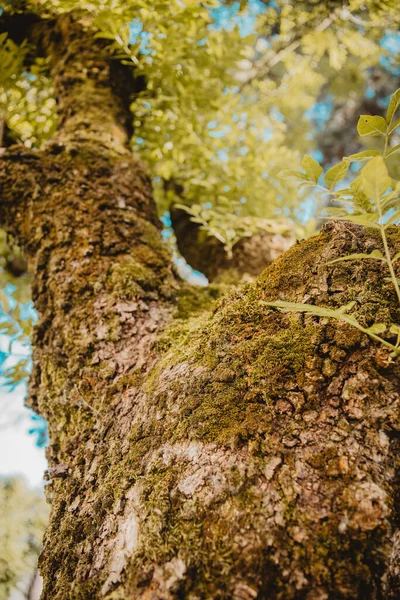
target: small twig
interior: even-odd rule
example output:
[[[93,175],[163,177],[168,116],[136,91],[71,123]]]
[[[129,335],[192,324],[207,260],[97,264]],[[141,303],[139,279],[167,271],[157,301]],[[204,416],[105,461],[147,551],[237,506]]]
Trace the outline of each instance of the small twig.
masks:
[[[367,28],[374,27],[381,27],[380,23],[376,23],[368,22],[352,14],[348,8],[343,8],[341,12],[341,17],[343,20],[347,20],[346,19],[359,26]]]

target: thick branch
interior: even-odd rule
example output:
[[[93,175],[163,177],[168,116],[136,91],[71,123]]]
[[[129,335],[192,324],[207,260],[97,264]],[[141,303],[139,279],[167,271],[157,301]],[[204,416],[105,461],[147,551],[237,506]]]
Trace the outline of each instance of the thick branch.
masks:
[[[57,139],[62,142],[92,140],[119,151],[126,149],[132,129],[132,116],[129,111],[130,95],[134,89],[133,72],[111,58],[104,48],[104,41],[96,40],[92,30],[85,28],[84,23],[76,21],[73,16],[67,14],[57,18],[55,22],[42,21],[34,27],[33,36],[37,45],[51,58],[51,73],[57,102],[59,121]]]
[[[50,60],[50,69],[56,97],[59,120],[57,140],[63,143],[74,141],[92,140],[119,151],[126,150],[132,131],[132,116],[129,109],[131,95],[141,89],[142,83],[140,79],[134,79],[133,70],[112,58],[106,49],[105,40],[95,39],[94,33],[86,23],[69,14],[54,17],[26,12],[11,14],[3,13],[0,18],[0,31],[6,31],[15,42],[20,43],[26,38],[35,50],[36,56],[47,56]],[[31,51],[26,58],[31,63],[34,57]]]
[[[33,298],[40,318],[34,335],[34,369],[30,386],[30,404],[50,421],[51,445],[48,452],[51,466],[63,459],[59,453],[59,411],[70,415],[76,411],[85,420],[86,416],[79,413],[85,394],[81,389],[82,377],[101,382],[95,374],[99,369],[115,378],[135,369],[147,368],[151,361],[150,348],[156,332],[170,317],[175,305],[174,292],[178,286],[170,256],[161,238],[160,228],[146,168],[123,147],[128,135],[125,121],[126,89],[114,85],[113,70],[94,40],[67,16],[61,18],[55,28],[55,39],[39,24],[42,45],[60,44],[53,57],[60,114],[60,125],[56,140],[41,151],[32,152],[14,145],[0,157],[0,224],[13,234],[25,251],[34,277]],[[101,393],[84,405],[95,413],[104,398]],[[68,53],[63,45],[69,42]]]
[[[270,234],[266,232],[255,233],[252,237],[245,237],[233,246],[233,256],[230,258],[219,240],[206,234],[197,223],[192,222],[186,212],[180,209],[172,208],[171,213],[172,226],[176,235],[178,248],[181,254],[193,268],[201,272],[211,281],[217,281],[225,277],[227,272],[239,279],[253,279],[294,242],[278,234]]]

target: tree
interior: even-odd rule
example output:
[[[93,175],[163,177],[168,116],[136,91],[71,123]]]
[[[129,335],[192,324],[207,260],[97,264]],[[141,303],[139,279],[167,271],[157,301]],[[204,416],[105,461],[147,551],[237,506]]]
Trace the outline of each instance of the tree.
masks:
[[[1,224],[24,250],[33,279],[32,295],[39,318],[33,333],[33,366],[27,403],[48,421],[50,440],[48,497],[52,510],[39,565],[44,578],[43,600],[216,598],[298,600],[398,598],[400,589],[398,516],[399,362],[381,343],[343,321],[276,311],[267,302],[301,302],[335,309],[349,304],[365,331],[372,324],[400,323],[395,287],[379,261],[331,262],[348,254],[384,251],[378,232],[350,222],[329,223],[319,234],[291,247],[253,282],[234,289],[226,281],[203,289],[181,281],[162,237],[148,167],[132,154],[130,98],[133,94],[134,145],[151,164],[160,208],[176,198],[205,230],[213,233],[235,260],[236,278],[250,271],[255,252],[251,239],[270,241],[267,234],[301,231],[296,185],[283,183],[276,174],[282,167],[295,166],[302,142],[292,151],[278,113],[297,115],[315,100],[326,80],[311,67],[318,56],[328,69],[343,69],[346,61],[373,64],[387,18],[399,19],[394,5],[374,2],[328,3],[327,7],[302,7],[294,24],[290,2],[269,3],[258,24],[252,52],[237,28],[211,28],[213,2],[144,3],[62,1],[50,6],[40,2],[4,7],[2,50],[12,60],[11,84],[3,82],[6,96],[18,102],[18,85],[29,85],[22,63],[34,65],[34,90],[52,80],[57,106],[57,127],[50,140],[38,147],[43,131],[30,129],[22,144],[11,145],[1,155]],[[350,48],[358,45],[364,21],[376,26],[359,56]],[[400,249],[398,227],[390,227],[385,241],[393,258]],[[385,170],[386,186],[378,195],[397,202],[397,190]],[[306,158],[302,168],[315,184],[315,164]],[[298,95],[298,105],[287,102],[288,89]],[[259,106],[252,105],[268,92],[274,97]],[[237,211],[244,189],[246,212]],[[224,256],[217,275],[228,266]],[[211,254],[218,265],[222,253]]]

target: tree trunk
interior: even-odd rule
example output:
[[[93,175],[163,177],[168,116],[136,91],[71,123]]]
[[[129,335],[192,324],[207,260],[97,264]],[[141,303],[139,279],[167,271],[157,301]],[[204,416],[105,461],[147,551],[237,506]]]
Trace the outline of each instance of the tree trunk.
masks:
[[[52,35],[40,34],[44,47],[58,40],[52,69],[61,113],[56,141],[38,153],[12,146],[1,158],[1,222],[24,246],[34,278],[33,297],[39,318],[34,337],[34,365],[28,404],[47,419],[50,433],[48,497],[52,507],[40,566],[44,581],[42,600],[134,599],[143,600],[262,600],[399,599],[399,440],[400,366],[383,348],[345,323],[280,313],[265,306],[265,301],[280,299],[337,307],[355,300],[357,318],[363,323],[400,321],[395,296],[385,273],[374,261],[328,264],[334,257],[379,247],[377,234],[351,225],[329,225],[317,236],[294,246],[265,270],[258,280],[219,300],[208,310],[208,293],[179,283],[162,241],[146,169],[127,151],[126,105],[102,46],[65,15],[52,28]],[[400,251],[400,235],[394,227],[389,238],[393,251]],[[196,308],[188,318],[190,304]]]

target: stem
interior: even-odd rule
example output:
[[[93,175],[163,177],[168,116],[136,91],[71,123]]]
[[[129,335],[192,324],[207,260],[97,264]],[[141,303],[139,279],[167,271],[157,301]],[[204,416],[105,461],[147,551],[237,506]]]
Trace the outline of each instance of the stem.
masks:
[[[115,35],[115,39],[118,44],[123,50],[133,63],[137,66],[139,66],[139,62],[137,58],[133,55],[129,47],[130,46],[125,45],[122,39],[119,35]]]
[[[399,301],[400,306],[400,290],[396,275],[393,266],[385,232],[385,227],[382,225],[380,225],[380,229],[386,257],[388,266],[391,276],[392,281],[396,291],[397,296]]]
[[[386,133],[385,138],[385,143],[383,153],[383,157],[385,157],[387,152],[389,137],[388,133]]]
[[[319,189],[326,194],[330,195],[334,195],[333,194],[332,190],[328,190],[330,189],[324,187],[319,184],[315,184],[317,185],[313,186]]]
[[[355,325],[355,324],[351,319],[347,319],[345,318],[340,319],[359,329],[362,332],[366,334],[377,341],[378,341],[383,345],[389,349],[392,350],[393,354],[397,356],[400,355],[400,348],[397,347],[397,345],[395,346],[381,337],[364,328],[359,324]]]

